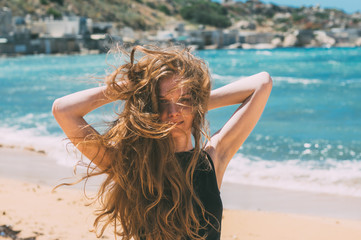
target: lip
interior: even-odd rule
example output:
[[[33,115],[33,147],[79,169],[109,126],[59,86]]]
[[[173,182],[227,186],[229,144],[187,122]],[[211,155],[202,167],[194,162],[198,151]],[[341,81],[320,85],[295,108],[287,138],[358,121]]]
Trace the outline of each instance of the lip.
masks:
[[[171,124],[180,125],[184,123],[184,121],[178,121],[180,122],[173,121],[175,122],[170,122]]]

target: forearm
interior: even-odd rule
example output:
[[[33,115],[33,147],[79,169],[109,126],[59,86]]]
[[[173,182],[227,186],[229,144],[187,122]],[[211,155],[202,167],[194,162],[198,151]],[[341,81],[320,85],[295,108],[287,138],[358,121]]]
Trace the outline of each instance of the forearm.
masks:
[[[57,114],[65,114],[70,115],[76,117],[82,117],[93,110],[102,106],[108,103],[113,102],[105,95],[106,86],[101,86],[103,87],[98,87],[77,92],[60,98],[55,100],[53,106],[53,111],[54,115]]]
[[[93,127],[89,125],[83,117],[88,113],[95,109],[112,101],[107,96],[105,92],[107,90],[106,86],[83,90],[82,91],[71,94],[55,100],[53,104],[53,114],[59,125],[70,140],[81,152],[101,169],[105,169],[110,165],[110,160],[107,154],[107,149],[96,143],[90,143],[86,141],[86,144],[82,144],[84,140],[89,140],[88,136],[100,135]]]
[[[272,81],[268,73],[264,72],[259,73],[249,77],[238,80],[222,87],[214,90],[211,93],[208,105],[208,110],[230,105],[238,104],[242,103],[256,91],[271,83]]]

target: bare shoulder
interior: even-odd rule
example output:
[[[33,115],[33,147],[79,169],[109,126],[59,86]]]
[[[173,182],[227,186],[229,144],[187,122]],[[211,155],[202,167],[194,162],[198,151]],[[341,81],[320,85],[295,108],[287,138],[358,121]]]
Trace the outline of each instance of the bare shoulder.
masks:
[[[212,146],[207,145],[204,150],[210,157],[211,158],[210,161],[212,161],[214,166],[215,173],[217,180],[218,189],[220,189],[224,173],[224,172],[221,167],[221,162],[220,162],[215,150]]]

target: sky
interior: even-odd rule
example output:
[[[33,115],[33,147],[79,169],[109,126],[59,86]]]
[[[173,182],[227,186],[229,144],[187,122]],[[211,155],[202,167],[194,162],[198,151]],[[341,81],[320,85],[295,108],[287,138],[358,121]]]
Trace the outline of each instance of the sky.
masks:
[[[361,12],[361,0],[292,0],[260,0],[264,3],[273,3],[277,5],[283,5],[296,7],[305,6],[313,6],[319,3],[322,8],[337,8],[343,10],[348,13],[353,13],[357,11]],[[221,0],[212,0],[216,2],[221,2]],[[242,0],[243,3],[247,0]]]

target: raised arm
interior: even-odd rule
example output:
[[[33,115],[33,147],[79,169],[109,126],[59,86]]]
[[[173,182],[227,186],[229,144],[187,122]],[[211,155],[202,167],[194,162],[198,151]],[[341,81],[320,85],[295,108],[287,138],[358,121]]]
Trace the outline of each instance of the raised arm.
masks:
[[[252,131],[260,117],[264,109],[272,88],[272,80],[269,74],[265,72],[262,72],[246,78],[244,78],[212,91],[209,102],[209,110],[212,109],[230,105],[241,104],[238,108],[222,128],[215,133],[207,144],[205,149],[211,156],[215,166],[218,185],[220,187],[222,182],[223,176],[229,162]]]
[[[66,135],[72,142],[86,157],[90,159],[101,169],[105,169],[110,163],[110,162],[106,154],[106,150],[102,147],[88,144],[85,146],[80,143],[88,136],[92,134],[100,134],[82,118],[88,113],[112,101],[105,96],[106,86],[103,86],[74,93],[55,100],[53,104],[52,110],[54,117]]]

